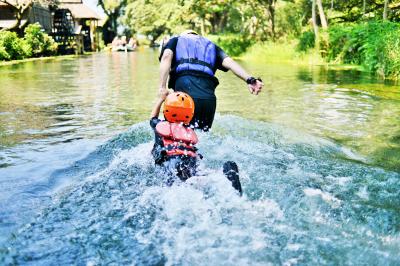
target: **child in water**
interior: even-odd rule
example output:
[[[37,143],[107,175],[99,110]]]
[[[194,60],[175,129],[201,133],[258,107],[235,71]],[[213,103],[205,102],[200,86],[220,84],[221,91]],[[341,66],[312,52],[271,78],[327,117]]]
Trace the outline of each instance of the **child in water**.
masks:
[[[171,177],[168,181],[168,184],[172,184],[174,177],[178,177],[183,181],[195,175],[197,170],[197,163],[198,159],[203,157],[197,153],[197,149],[195,146],[198,142],[197,134],[189,125],[193,117],[195,108],[193,99],[187,94],[182,92],[177,92],[171,93],[167,92],[159,96],[151,114],[150,126],[153,128],[155,135],[155,142],[152,150],[152,154],[155,160],[155,164],[162,166]],[[238,168],[235,162],[227,161],[223,166],[223,171],[226,176],[231,182],[233,187],[242,195],[242,190],[238,173]],[[158,117],[163,103],[164,103],[163,112],[165,120],[160,120]]]

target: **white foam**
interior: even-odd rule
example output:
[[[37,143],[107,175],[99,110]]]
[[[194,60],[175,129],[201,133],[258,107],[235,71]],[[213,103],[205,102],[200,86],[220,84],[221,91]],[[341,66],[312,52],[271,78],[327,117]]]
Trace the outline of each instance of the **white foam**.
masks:
[[[369,194],[367,190],[367,186],[364,186],[360,188],[356,194],[358,196],[362,199],[364,200],[368,200],[369,198]]]
[[[283,212],[277,203],[268,199],[251,202],[244,197],[240,197],[220,170],[211,172],[205,176],[197,176],[190,179],[185,183],[179,182],[170,187],[150,187],[141,195],[136,210],[141,206],[146,207],[155,205],[160,212],[153,223],[150,232],[137,232],[136,237],[143,243],[154,243],[159,244],[167,260],[166,265],[187,264],[206,264],[222,260],[227,265],[257,265],[248,260],[248,256],[244,256],[246,252],[260,252],[269,246],[264,240],[268,238],[261,225],[268,221],[278,221],[284,219]],[[160,236],[166,240],[160,240]]]
[[[340,203],[341,201],[330,194],[331,193],[321,191],[320,189],[306,188],[303,191],[306,196],[312,197],[319,196],[325,201],[329,203],[333,203],[332,202],[336,203]]]

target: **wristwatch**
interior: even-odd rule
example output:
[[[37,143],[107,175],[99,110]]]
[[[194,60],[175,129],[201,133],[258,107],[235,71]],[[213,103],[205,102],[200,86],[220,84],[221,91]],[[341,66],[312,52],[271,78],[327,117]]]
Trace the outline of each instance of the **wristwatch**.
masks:
[[[261,78],[249,77],[246,81],[246,83],[250,85],[250,84],[252,85],[256,83],[257,81],[257,80],[261,82],[262,82]]]

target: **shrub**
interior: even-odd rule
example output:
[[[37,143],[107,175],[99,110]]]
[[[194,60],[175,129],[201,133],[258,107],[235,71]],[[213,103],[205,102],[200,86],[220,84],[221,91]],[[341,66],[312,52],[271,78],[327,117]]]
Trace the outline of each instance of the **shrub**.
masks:
[[[0,60],[9,60],[10,58],[9,54],[7,52],[4,47],[0,44]]]
[[[35,56],[43,56],[52,55],[56,53],[57,49],[57,45],[53,39],[49,35],[44,32],[43,31],[40,25],[41,24],[36,23],[35,24],[31,24],[25,28],[24,32],[25,32],[24,40],[31,46],[32,50],[32,55]]]
[[[313,31],[305,31],[307,32],[303,32],[299,39],[299,42],[296,48],[298,50],[296,51],[305,52],[314,47],[315,43],[315,36]]]
[[[254,43],[255,42],[248,38],[238,35],[230,34],[232,35],[212,36],[208,36],[210,40],[214,42],[228,54],[228,55],[233,56],[238,56],[245,52],[250,46],[254,44]]]
[[[327,55],[327,60],[337,62],[358,64],[362,65],[368,69],[377,73],[386,78],[400,78],[400,24],[389,22],[371,22],[360,24],[338,25],[334,26],[329,29],[329,49]]]
[[[302,24],[304,16],[301,6],[301,2],[300,4],[299,1],[280,1],[279,5],[276,9],[275,22],[275,29],[277,37],[283,37],[289,40],[294,38],[298,38],[302,33]]]
[[[29,45],[23,40],[19,38],[15,32],[5,31],[0,31],[0,60],[7,60],[22,59],[30,56],[31,54],[31,49]]]

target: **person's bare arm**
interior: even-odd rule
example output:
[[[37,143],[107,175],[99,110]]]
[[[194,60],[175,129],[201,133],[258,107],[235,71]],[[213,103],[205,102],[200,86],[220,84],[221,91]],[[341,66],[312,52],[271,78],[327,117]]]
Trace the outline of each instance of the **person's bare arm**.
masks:
[[[222,66],[229,70],[231,70],[236,76],[240,78],[244,81],[246,82],[248,79],[252,77],[252,76],[247,73],[238,63],[231,58],[230,57],[226,57],[222,62]],[[260,93],[264,84],[260,80],[256,80],[253,84],[248,84],[248,88],[250,92],[250,93],[258,95],[259,91]]]
[[[173,56],[173,51],[169,49],[165,49],[165,50],[163,53],[160,64],[160,78],[159,91],[160,93],[163,91],[167,90],[167,81],[171,67]]]
[[[232,71],[233,73],[244,81],[251,77],[240,65],[231,58],[229,57],[227,57],[223,60],[222,65],[224,67]]]
[[[161,92],[159,92],[159,95],[153,108],[151,114],[151,118],[156,117],[158,118],[160,111],[162,105],[164,101],[168,95],[169,94],[169,90],[165,89],[165,91]]]

